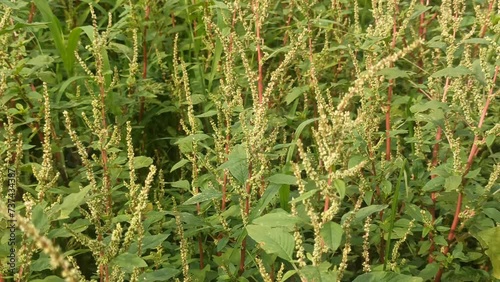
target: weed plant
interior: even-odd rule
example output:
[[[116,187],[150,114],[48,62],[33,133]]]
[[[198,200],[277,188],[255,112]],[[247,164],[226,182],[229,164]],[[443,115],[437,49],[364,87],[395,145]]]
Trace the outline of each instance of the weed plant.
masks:
[[[217,1],[183,0],[92,1],[52,0],[15,1],[1,0],[0,5],[0,215],[0,281],[470,281],[497,281],[500,277],[499,134],[500,2],[495,0],[359,0]]]

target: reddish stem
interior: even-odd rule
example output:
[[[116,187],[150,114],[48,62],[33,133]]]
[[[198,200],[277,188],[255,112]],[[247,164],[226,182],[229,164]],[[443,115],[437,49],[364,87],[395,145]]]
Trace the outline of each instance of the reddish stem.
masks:
[[[32,23],[33,21],[34,15],[36,11],[36,7],[34,2],[31,2],[30,10],[28,18],[28,23]],[[1,282],[1,279],[0,281]]]

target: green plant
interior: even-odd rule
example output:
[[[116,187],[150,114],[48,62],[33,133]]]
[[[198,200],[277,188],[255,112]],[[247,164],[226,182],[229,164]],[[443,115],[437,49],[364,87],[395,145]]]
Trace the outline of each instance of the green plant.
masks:
[[[498,122],[499,18],[500,4],[494,1],[445,0],[432,4],[427,1],[266,1],[59,1],[37,0],[33,1],[1,2],[0,41],[4,49],[0,51],[1,159],[0,281],[214,281],[493,281],[500,278],[498,183]],[[17,222],[12,232],[10,218]],[[8,266],[12,256],[16,267]]]

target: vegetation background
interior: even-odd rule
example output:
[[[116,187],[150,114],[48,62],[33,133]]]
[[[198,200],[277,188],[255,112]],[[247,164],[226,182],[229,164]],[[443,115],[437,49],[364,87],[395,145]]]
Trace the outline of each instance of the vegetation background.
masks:
[[[293,0],[285,1],[117,0],[48,0],[16,1],[0,0],[0,155],[0,214],[0,281],[437,281],[496,281],[500,279],[499,134],[500,2],[495,0],[410,0]]]

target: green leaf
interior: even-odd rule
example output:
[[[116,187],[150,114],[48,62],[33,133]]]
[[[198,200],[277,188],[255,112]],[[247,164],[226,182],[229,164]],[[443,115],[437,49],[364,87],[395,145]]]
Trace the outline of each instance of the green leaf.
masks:
[[[219,112],[215,110],[210,110],[202,114],[196,115],[195,117],[199,118],[210,117],[215,115]]]
[[[139,277],[138,281],[152,281],[150,282],[159,281],[168,281],[172,278],[173,278],[179,274],[181,270],[179,269],[165,267],[161,267],[163,268],[150,272],[146,272],[141,274]]]
[[[305,92],[309,90],[309,86],[305,85],[306,86],[295,87],[288,93],[285,99],[287,105],[291,104],[291,103]]]
[[[308,265],[309,266],[302,267],[299,272],[302,279],[302,281],[313,282],[326,282],[337,281],[337,277],[336,272],[332,272],[330,271],[325,267],[321,265],[320,266],[316,266]]]
[[[320,232],[321,235],[325,243],[330,249],[333,253],[337,250],[340,245],[343,234],[343,231],[342,226],[335,222],[326,222]]]
[[[390,68],[386,68],[381,70],[377,72],[378,75],[382,75],[386,77],[388,79],[405,78],[409,78],[409,77],[406,71],[401,70],[397,67],[394,67]]]
[[[289,204],[288,204],[290,197],[290,185],[281,185],[279,192],[280,203],[280,207],[285,210],[289,212],[290,210]]]
[[[500,221],[500,211],[496,208],[485,208],[483,211],[483,213],[492,219],[496,222],[499,223]]]
[[[346,193],[346,186],[344,181],[340,179],[334,179],[333,182],[333,184],[339,194],[339,198],[342,199],[345,197]]]
[[[392,272],[369,272],[371,273],[366,273],[359,276],[354,279],[353,282],[423,282],[424,280],[420,277],[415,277],[396,273]]]
[[[293,261],[292,255],[294,248],[294,239],[292,235],[279,228],[271,228],[266,226],[256,225],[251,224],[246,227],[248,234],[252,239],[258,243],[263,250],[270,254],[275,254],[285,260],[289,262]]]
[[[305,121],[302,122],[297,128],[294,135],[295,139],[294,140],[295,142],[290,145],[287,155],[286,163],[289,163],[291,160],[296,146],[296,142],[300,136],[305,127],[314,122],[320,119],[318,118],[312,118],[314,119],[309,119]]]
[[[86,199],[86,196],[90,190],[91,186],[89,185],[84,188],[82,188],[79,192],[75,193],[73,193],[65,197],[62,203],[59,208],[60,210],[60,214],[58,218],[59,219],[64,219],[69,218],[69,216],[74,209],[84,203]]]
[[[246,151],[242,145],[236,145],[231,152],[228,157],[228,161],[223,164],[218,168],[223,169],[229,169],[230,173],[234,177],[238,180],[240,184],[244,184],[248,178],[248,163],[246,155]]]
[[[432,9],[432,6],[427,6],[419,4],[418,3],[415,7],[414,13],[410,16],[410,19],[414,19],[421,15],[422,14]]]
[[[443,184],[444,186],[445,178],[438,176],[426,182],[426,183],[422,189],[422,190],[426,192],[437,191],[441,190],[442,186]]]
[[[180,168],[189,162],[188,160],[183,158],[184,159],[182,159],[178,162],[171,168],[170,172],[172,172]]]
[[[169,234],[158,234],[154,235],[145,235],[142,241],[142,249],[141,247],[143,254],[146,250],[150,249],[154,249],[160,245],[168,238]],[[137,247],[137,243],[135,242],[133,243],[132,243],[128,251],[131,253],[137,253],[138,248]]]
[[[26,65],[31,65],[35,66],[40,67],[48,66],[53,63],[54,59],[50,56],[46,55],[39,55],[31,59],[26,62]]]
[[[64,282],[65,280],[59,277],[52,275],[53,276],[48,276],[43,279],[35,279],[29,281],[33,282]]]
[[[449,108],[447,104],[439,101],[433,100],[429,101],[428,101],[422,104],[415,104],[410,107],[410,111],[414,113],[419,113],[424,112],[428,110],[437,110],[439,109],[446,110]]]
[[[169,183],[170,185],[175,188],[181,188],[186,190],[190,190],[190,185],[189,181],[185,180],[178,180],[180,181],[170,182]]]
[[[491,228],[478,232],[475,236],[481,244],[483,248],[487,249],[486,254],[490,259],[492,266],[492,274],[496,279],[500,279],[500,226],[495,227]]]
[[[75,81],[81,79],[88,78],[88,76],[75,76],[67,79],[62,83],[60,87],[55,100],[56,104],[59,104],[60,101],[68,86]]]
[[[462,181],[462,177],[458,175],[451,175],[445,179],[444,187],[447,192],[455,191],[460,185]]]
[[[370,215],[374,213],[379,212],[387,208],[389,206],[387,205],[373,205],[365,207],[364,207],[360,209],[356,212],[354,220],[356,221],[360,221],[364,219]],[[343,215],[341,220],[341,224],[345,223],[344,222],[351,213],[352,215],[352,211]]]
[[[139,268],[143,267],[147,267],[147,263],[141,258],[136,254],[126,252],[119,255],[112,260],[111,263],[116,265],[122,268],[126,273],[130,273],[134,271],[132,270],[137,267]]]
[[[41,234],[43,234],[48,230],[50,226],[49,223],[50,223],[49,219],[45,213],[43,207],[39,204],[33,208],[32,213],[32,221],[34,226],[39,230]]]
[[[51,37],[54,41],[55,46],[60,55],[63,60],[64,66],[69,75],[69,62],[67,61],[66,50],[63,37],[62,28],[59,20],[53,13],[47,1],[45,0],[34,0],[33,2],[37,7],[41,14],[45,22],[48,22],[49,29],[51,34]]]
[[[438,71],[431,75],[430,77],[460,77],[460,76],[473,74],[472,71],[467,68],[463,66],[459,66],[455,67],[448,67],[444,69]]]
[[[297,185],[297,179],[296,177],[292,175],[281,174],[277,173],[279,174],[275,174],[269,177],[268,180],[269,181],[276,184],[295,185]]]
[[[272,184],[271,184],[265,189],[264,193],[250,213],[250,218],[254,218],[260,215],[268,206],[274,198],[279,192],[280,189],[280,185]]]
[[[479,59],[478,59],[474,61],[472,65],[472,71],[475,77],[481,84],[481,85],[485,86],[487,85],[486,78],[481,66],[480,61]]]
[[[486,144],[488,148],[492,148],[491,147],[494,142],[496,138],[496,136],[494,135],[488,135],[486,138]]]
[[[183,203],[183,205],[190,205],[194,204],[211,200],[217,200],[222,198],[222,194],[220,191],[213,189],[207,189],[202,192],[195,195]]]
[[[152,163],[153,165],[153,159],[149,157],[143,156],[138,156],[133,158],[133,165],[134,169],[138,169],[146,167],[149,167]]]
[[[291,204],[295,203],[300,202],[309,198],[315,194],[319,189],[313,189],[311,190],[303,193],[303,194],[296,198],[290,201]]]
[[[272,228],[276,227],[280,227],[293,228],[297,223],[301,222],[301,219],[288,213],[281,209],[276,209],[272,212],[264,215],[255,219],[251,222],[252,224],[266,226]]]

